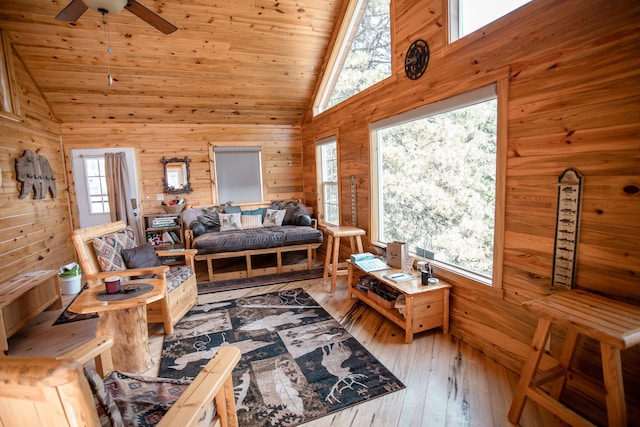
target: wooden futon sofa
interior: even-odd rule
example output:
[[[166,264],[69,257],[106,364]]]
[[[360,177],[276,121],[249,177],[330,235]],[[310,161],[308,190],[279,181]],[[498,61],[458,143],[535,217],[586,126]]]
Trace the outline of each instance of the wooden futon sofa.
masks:
[[[323,232],[317,228],[317,221],[311,217],[313,210],[298,201],[280,202],[274,201],[270,203],[248,204],[238,206],[194,207],[186,209],[182,214],[187,248],[196,249],[195,261],[206,261],[209,282],[311,269],[316,250],[323,243]],[[244,258],[246,269],[224,272],[214,272],[214,261],[230,258]],[[274,266],[253,268],[252,257],[274,253],[276,258]],[[305,251],[307,263],[283,264],[283,253]],[[225,229],[224,222],[240,218],[240,228]],[[269,222],[271,211],[280,211],[280,226]],[[236,218],[231,218],[230,214],[236,214]]]

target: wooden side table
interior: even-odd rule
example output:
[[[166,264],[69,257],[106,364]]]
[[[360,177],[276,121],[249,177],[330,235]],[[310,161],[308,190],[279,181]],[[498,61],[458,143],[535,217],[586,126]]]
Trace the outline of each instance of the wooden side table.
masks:
[[[415,334],[438,327],[442,327],[443,333],[447,334],[449,330],[449,299],[451,284],[441,280],[437,284],[425,286],[421,284],[421,279],[416,276],[413,280],[397,283],[384,277],[389,274],[402,272],[402,270],[393,268],[371,272],[365,272],[356,265],[348,261],[348,297],[356,297],[388,319],[405,330],[405,343],[411,344]],[[405,306],[403,315],[397,308],[381,304],[380,297],[376,298],[376,295],[357,288],[358,281],[363,275],[368,275],[398,291],[405,299]]]
[[[591,293],[580,290],[571,290],[562,292],[539,299],[525,302],[524,306],[541,316],[532,341],[530,353],[522,372],[521,378],[508,414],[509,422],[518,423],[527,397],[530,398],[569,424],[576,426],[594,426],[590,422],[558,401],[563,391],[570,369],[579,334],[583,334],[600,342],[605,391],[609,426],[627,426],[627,419],[620,354],[620,350],[629,348],[640,343],[640,307],[634,305],[613,300]],[[552,322],[567,327],[567,333],[557,366],[539,374],[539,378],[534,379],[547,341]],[[545,392],[539,385],[553,380],[550,394]]]
[[[163,281],[158,279],[141,279],[123,282],[123,286],[134,284],[147,283],[153,285],[153,289],[146,293],[126,299],[111,301],[98,300],[97,295],[104,291],[104,286],[97,286],[83,290],[69,307],[70,311],[82,314],[98,312],[99,318],[95,336],[113,336],[114,344],[111,350],[114,369],[125,372],[138,373],[146,370],[152,366],[153,362],[150,352],[148,340],[147,311],[147,304],[164,298]]]
[[[327,236],[327,245],[323,277],[323,281],[325,284],[330,274],[331,278],[331,284],[330,293],[335,292],[336,281],[337,275],[347,275],[346,262],[339,262],[340,239],[343,237],[350,237],[351,253],[362,253],[363,251],[361,236],[365,235],[365,231],[356,227],[350,226],[328,226],[323,228]]]

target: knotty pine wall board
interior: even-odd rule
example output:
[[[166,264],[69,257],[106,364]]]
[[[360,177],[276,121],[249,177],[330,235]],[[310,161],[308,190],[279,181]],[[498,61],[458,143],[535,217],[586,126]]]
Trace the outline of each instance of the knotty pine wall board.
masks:
[[[451,299],[451,333],[468,342],[509,368],[520,372],[538,319],[519,306],[523,301],[556,292],[551,286],[559,174],[571,166],[580,170],[585,176],[577,275],[578,286],[640,304],[640,252],[636,243],[640,240],[640,195],[634,190],[640,186],[640,3],[597,0],[580,1],[535,0],[462,40],[447,45],[445,0],[393,1],[393,76],[323,113],[304,121],[302,132],[305,194],[316,194],[315,139],[337,133],[342,223],[350,224],[349,175],[358,176],[358,225],[369,233],[363,240],[370,251],[369,231],[376,219],[362,196],[372,193],[369,166],[369,124],[502,78],[508,87],[507,112],[507,140],[504,248],[502,289],[494,289],[451,275],[441,274],[454,283]],[[418,37],[428,41],[431,52],[428,70],[417,82],[406,79],[402,65],[407,46]],[[624,373],[627,396],[640,394],[639,351],[635,349],[625,351]],[[588,370],[599,363],[599,351],[589,344],[580,348],[578,364]],[[552,332],[552,351],[557,357],[563,332]],[[638,419],[639,407],[636,401],[628,411]],[[594,405],[586,406],[594,414],[600,412]]]
[[[2,185],[0,189],[0,260],[0,276],[8,278],[27,272],[48,269],[56,269],[76,259],[71,239],[71,227],[68,192],[64,170],[64,162],[60,137],[60,127],[20,59],[12,48],[13,71],[17,85],[17,98],[22,116],[17,121],[0,116],[0,166],[2,170]],[[25,199],[19,199],[21,183],[16,180],[15,160],[22,156],[25,150],[31,150],[47,158],[54,172],[56,179],[57,196],[54,200],[49,192],[44,199],[33,200],[33,190]]]

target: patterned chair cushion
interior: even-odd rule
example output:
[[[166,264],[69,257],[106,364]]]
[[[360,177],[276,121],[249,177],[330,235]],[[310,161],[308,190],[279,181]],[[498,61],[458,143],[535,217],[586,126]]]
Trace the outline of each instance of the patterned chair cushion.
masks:
[[[160,378],[149,378],[117,372],[113,372],[104,379],[105,385],[113,397],[127,426],[146,427],[156,425],[169,409],[187,388],[191,381]],[[215,407],[209,407],[198,425],[210,425],[215,415]]]
[[[166,274],[167,286],[169,294],[173,289],[178,287],[193,275],[193,271],[190,266],[186,265],[181,265],[179,266],[172,266]]]
[[[99,418],[101,427],[117,427],[124,426],[123,420],[119,409],[115,401],[110,393],[107,389],[102,379],[96,372],[86,368],[84,368],[84,374],[89,383],[93,395],[94,401]]]
[[[113,271],[124,270],[126,267],[121,254],[122,249],[130,249],[135,247],[135,235],[132,228],[127,226],[124,230],[112,233],[99,237],[93,238],[93,244],[97,259],[102,271]]]

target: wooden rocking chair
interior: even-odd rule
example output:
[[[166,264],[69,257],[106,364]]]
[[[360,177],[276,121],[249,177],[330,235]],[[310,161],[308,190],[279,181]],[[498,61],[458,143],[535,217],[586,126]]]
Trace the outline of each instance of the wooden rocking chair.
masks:
[[[129,277],[153,274],[164,283],[165,294],[163,299],[147,305],[147,315],[148,323],[163,323],[165,334],[173,334],[173,326],[197,303],[197,285],[194,261],[196,250],[187,249],[182,251],[155,251],[159,257],[171,257],[184,256],[186,265],[191,267],[192,274],[186,279],[179,277],[173,279],[180,281],[177,286],[169,286],[167,275],[171,269],[167,266],[159,266],[113,271],[102,271],[93,244],[94,239],[125,230],[126,225],[121,221],[74,230],[72,237],[82,271],[89,287],[104,286],[104,278],[115,275]]]
[[[100,393],[96,393],[95,374],[86,376],[82,366],[94,357],[99,375],[110,370],[110,346],[113,341],[111,337],[98,337],[61,358],[5,357],[0,365],[0,425],[38,427],[43,426],[68,427],[100,426],[100,418],[96,398]],[[224,427],[237,427],[237,419],[231,374],[240,359],[240,350],[235,346],[225,346],[215,355],[169,409],[158,423],[157,427],[194,426],[202,423],[201,417],[215,405],[215,417],[204,425]],[[120,397],[116,407],[112,404],[112,420],[120,420],[120,413],[137,413],[137,409],[128,409],[127,405],[135,402],[126,402]],[[144,383],[154,383],[154,378],[145,378]],[[108,391],[101,389],[110,396],[106,399],[114,399]]]

